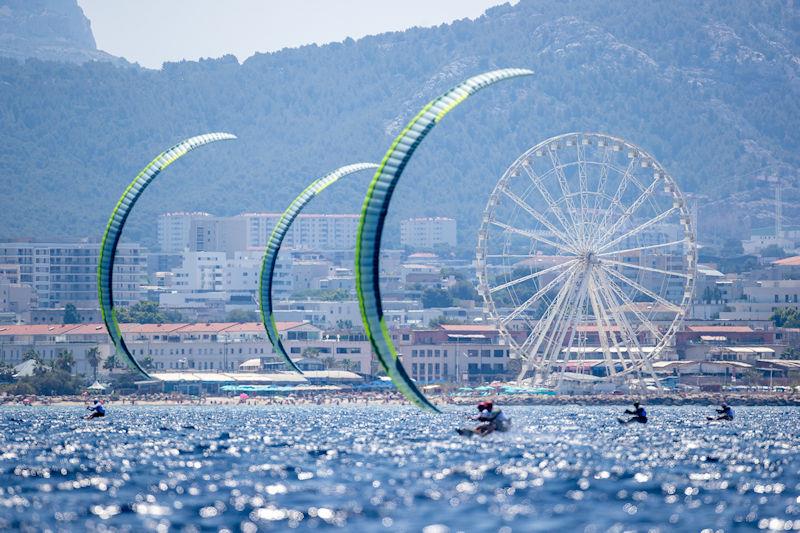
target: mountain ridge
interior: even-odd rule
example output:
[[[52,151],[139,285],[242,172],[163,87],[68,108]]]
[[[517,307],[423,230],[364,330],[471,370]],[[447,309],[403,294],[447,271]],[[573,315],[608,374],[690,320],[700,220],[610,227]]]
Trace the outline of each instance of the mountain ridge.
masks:
[[[497,67],[527,67],[537,72],[531,80],[507,82],[475,97],[444,122],[417,153],[398,189],[388,222],[394,226],[404,216],[446,215],[458,218],[461,247],[473,247],[480,213],[496,180],[519,153],[550,136],[571,131],[601,131],[625,138],[654,154],[676,178],[683,190],[697,195],[701,211],[701,236],[736,235],[769,223],[770,177],[783,178],[786,221],[797,220],[800,137],[794,126],[800,118],[800,40],[798,11],[789,2],[736,0],[723,7],[712,1],[640,2],[633,18],[626,2],[611,1],[599,6],[588,0],[524,0],[517,5],[492,8],[483,17],[430,28],[416,28],[320,46],[313,45],[253,56],[239,64],[234,57],[167,64],[159,71],[94,62],[75,65],[29,60],[24,63],[0,59],[0,83],[12,89],[0,94],[0,117],[7,142],[0,149],[0,185],[20,190],[17,198],[36,198],[30,206],[0,196],[0,225],[7,237],[37,233],[82,235],[99,233],[115,201],[129,180],[157,153],[182,138],[206,131],[227,130],[240,136],[235,145],[209,148],[182,161],[144,195],[126,237],[153,242],[155,214],[169,210],[203,210],[226,214],[248,211],[280,211],[307,182],[336,167],[356,160],[380,160],[393,137],[427,101],[468,76]],[[369,177],[359,177],[331,188],[309,207],[315,211],[358,212]],[[703,213],[702,206],[743,190],[761,203],[752,213],[740,201]]]

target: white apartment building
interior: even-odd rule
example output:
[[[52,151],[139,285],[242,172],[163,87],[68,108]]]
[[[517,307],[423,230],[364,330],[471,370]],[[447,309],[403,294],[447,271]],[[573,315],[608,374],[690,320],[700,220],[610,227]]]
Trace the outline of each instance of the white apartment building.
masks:
[[[300,214],[295,220],[283,241],[282,247],[297,250],[347,250],[354,249],[360,216],[356,214]],[[280,218],[281,214],[277,213],[245,213],[232,218],[243,220],[246,231],[246,237],[247,249],[264,250],[271,234]]]
[[[157,237],[159,250],[164,253],[180,253],[190,248],[190,244],[191,230],[193,221],[211,218],[210,214],[203,212],[173,212],[160,215],[158,219],[158,224]]]
[[[39,307],[56,308],[71,304],[79,308],[97,308],[97,266],[100,248],[100,242],[47,243],[41,242],[0,242],[0,265],[14,265],[19,267],[19,282],[33,287],[36,292]],[[143,249],[137,244],[120,243],[117,249],[113,277],[114,304],[125,306],[140,301],[143,297],[141,285],[146,279],[146,258]]]
[[[455,247],[457,238],[457,225],[455,220],[451,218],[441,217],[425,217],[419,218],[406,219],[401,222],[400,234],[401,246],[417,249],[432,249],[438,246],[443,245]]]
[[[146,360],[154,371],[187,370],[236,371],[245,361],[255,358],[277,359],[261,323],[196,323],[192,324],[122,324],[121,329],[128,347],[141,364]],[[98,347],[102,361],[113,353],[112,345],[103,325],[98,324],[68,325],[0,326],[0,361],[15,365],[23,362],[25,354],[32,350],[40,354],[46,362],[54,360],[62,350],[71,351],[76,361],[75,372],[89,374],[93,371],[87,363],[86,354],[91,348]],[[321,329],[303,322],[278,322],[278,328],[286,349],[294,360],[311,357],[324,361],[332,359],[334,366],[346,360],[350,369],[358,372],[371,373],[375,370],[372,363],[372,352],[368,341],[331,338],[323,338]],[[101,362],[99,372],[104,372]]]
[[[743,299],[728,302],[728,308],[733,310],[720,312],[719,320],[768,320],[777,309],[786,308],[800,308],[800,280],[761,280],[747,283],[743,287]]]

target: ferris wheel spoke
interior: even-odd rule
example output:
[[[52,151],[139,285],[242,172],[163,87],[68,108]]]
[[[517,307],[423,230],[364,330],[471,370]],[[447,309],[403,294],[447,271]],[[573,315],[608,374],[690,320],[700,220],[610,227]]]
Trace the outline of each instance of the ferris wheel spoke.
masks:
[[[560,244],[545,238],[532,231],[521,229],[496,220],[491,220],[490,223],[507,231],[548,245],[556,249],[575,255],[575,251],[570,245]]]
[[[639,362],[634,368],[635,371],[639,372],[643,366],[655,380],[658,387],[662,388],[656,376],[651,363],[650,358],[643,349],[639,341],[637,333],[624,313],[620,311],[619,316],[622,326],[628,331],[628,335],[635,345],[636,350],[635,355],[630,345],[626,344],[629,356],[632,361],[638,358]],[[606,292],[607,302],[616,301],[613,295],[609,284],[602,283],[600,288]],[[610,282],[605,275],[602,275],[603,278]]]
[[[611,226],[603,235],[598,238],[598,242],[602,242],[610,237],[627,222],[636,211],[652,196],[654,191],[660,180],[660,175],[657,175],[649,187],[642,192],[636,199]]]
[[[619,342],[615,344],[617,351],[620,355],[619,359],[623,367],[623,371],[636,370],[641,366],[642,349],[637,336],[636,332],[627,320],[623,313],[619,315],[614,314],[615,323],[620,333]],[[601,283],[600,288],[602,296],[609,307],[614,307],[618,303],[610,295],[606,288]],[[619,344],[623,345],[625,352],[625,357],[622,356],[622,350]]]
[[[622,367],[623,371],[627,371],[631,365],[629,358],[633,357],[632,354],[631,344],[628,339],[630,332],[626,331],[618,314],[610,311],[618,306],[614,300],[608,298],[603,284],[599,279],[598,273],[593,271],[595,278],[598,291],[597,298],[601,305],[601,310],[604,314],[604,319],[607,326],[612,333],[610,337],[615,351],[617,355],[617,360]],[[615,329],[620,333],[616,335]]]
[[[572,200],[572,194],[561,164],[555,149],[548,149],[548,155],[555,171],[557,180],[569,215],[578,238],[579,244],[584,244],[586,239],[585,237],[582,216],[577,210]]]
[[[564,353],[564,363],[562,369],[562,376],[570,359],[571,349],[574,341],[576,326],[582,321],[584,312],[583,311],[587,290],[587,276],[583,275],[581,281],[580,286],[577,291],[577,301],[574,310],[564,322],[564,326],[558,334],[554,353],[554,357]],[[568,333],[570,337],[565,348],[564,343]]]
[[[575,314],[573,316],[573,321],[570,328],[570,336],[566,346],[565,362],[561,373],[559,377],[558,386],[560,387],[567,365],[571,358],[572,349],[574,344],[577,329],[584,320],[588,277],[584,276],[582,282]],[[582,365],[585,358],[585,351],[582,355],[579,351],[576,357],[578,368],[582,370]]]
[[[494,293],[521,283],[535,279],[545,274],[569,267],[571,267],[578,261],[575,259],[552,266],[545,269],[534,272],[509,281],[489,289],[490,293]],[[545,286],[548,287],[555,281],[560,280],[569,270],[565,271]]]
[[[527,203],[520,197],[508,189],[503,189],[503,193],[516,204],[530,215],[536,220],[549,229],[551,233],[560,239],[565,245],[569,246],[573,249],[575,249],[574,239],[568,236],[558,229],[540,213]]]
[[[609,338],[606,335],[605,315],[600,305],[598,298],[598,292],[595,283],[594,278],[590,276],[589,282],[588,292],[593,314],[598,332],[598,335],[606,365],[612,376],[617,374],[616,364],[613,360],[608,343]],[[618,359],[621,359],[621,355],[617,349]],[[616,338],[612,341],[616,344]]]
[[[629,231],[602,245],[597,251],[602,252],[632,236],[635,235],[666,218],[677,210],[677,207],[672,207]]]
[[[639,270],[661,274],[667,276],[672,276],[685,278],[689,278],[689,275],[685,273],[674,271],[668,271],[653,267],[649,267],[633,263],[627,263],[609,259],[603,259],[601,263]]]
[[[681,307],[667,300],[650,290],[613,269],[605,267],[601,265],[605,272],[609,274],[635,289],[639,292],[649,297],[653,300],[669,310],[679,314],[683,312]]]
[[[595,228],[592,234],[592,240],[595,240],[599,236],[600,232],[605,230],[608,226],[609,219],[614,211],[615,206],[619,206],[623,211],[625,206],[622,206],[621,201],[623,195],[628,186],[629,182],[628,176],[630,175],[635,166],[636,158],[632,158],[621,178],[614,195],[604,213],[600,223],[595,225]]]
[[[566,292],[566,298],[554,323],[546,330],[543,333],[542,357],[539,366],[544,367],[548,365],[548,361],[558,363],[558,357],[563,347],[563,337],[562,332],[565,332],[570,320],[569,312],[576,292],[572,288]],[[538,352],[538,349],[534,353]]]
[[[572,227],[567,221],[560,207],[546,188],[542,182],[542,178],[536,174],[530,166],[525,162],[522,167],[539,193],[548,205],[549,209],[558,220],[564,231],[570,235],[575,241],[579,240],[573,224]]]
[[[516,308],[508,316],[501,318],[500,323],[505,326],[527,310],[532,305],[544,297],[550,291],[566,276],[571,276],[575,269],[571,267],[560,274],[544,286],[540,288],[537,292]]]
[[[610,149],[607,145],[604,150],[600,170],[600,175],[597,187],[594,194],[595,194],[594,204],[590,223],[590,227],[596,229],[602,200],[605,195],[605,189],[608,179]],[[594,238],[596,231],[593,229],[590,232],[590,239]]]
[[[599,257],[614,255],[619,255],[641,251],[661,248],[668,247],[685,244],[685,240],[681,239],[683,240],[678,240],[659,244],[647,245],[631,248],[610,251],[596,254]]]
[[[660,344],[664,338],[657,327],[637,309],[636,303],[631,300],[620,287],[601,270],[600,275],[603,283],[611,292],[617,296],[617,299],[621,301],[624,309],[629,309],[653,336],[656,344]]]
[[[521,346],[521,350],[534,358],[543,338],[542,332],[547,331],[556,315],[560,310],[566,296],[573,286],[574,274],[573,270],[564,285],[558,292],[556,297],[545,313],[538,321],[525,341]],[[534,342],[535,347],[531,352],[529,349]]]

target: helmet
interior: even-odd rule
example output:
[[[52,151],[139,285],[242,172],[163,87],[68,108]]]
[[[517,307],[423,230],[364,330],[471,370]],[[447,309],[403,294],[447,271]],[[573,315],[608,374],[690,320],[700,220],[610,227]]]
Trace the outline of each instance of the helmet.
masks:
[[[634,401],[633,403],[634,407],[638,407],[640,406],[640,402],[638,401]]]
[[[98,404],[99,402],[99,400],[98,399],[94,399],[93,402],[94,404]]]
[[[490,401],[483,401],[478,404],[478,410],[487,410],[491,411],[493,407],[493,403]]]

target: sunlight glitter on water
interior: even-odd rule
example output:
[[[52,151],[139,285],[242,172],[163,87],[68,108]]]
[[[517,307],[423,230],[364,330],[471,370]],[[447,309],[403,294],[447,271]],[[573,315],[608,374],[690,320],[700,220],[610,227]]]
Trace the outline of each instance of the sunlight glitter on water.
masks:
[[[515,419],[512,432],[483,439],[458,437],[452,429],[465,424],[468,410],[452,408],[439,416],[424,414],[410,407],[112,407],[108,419],[90,423],[82,421],[79,407],[7,408],[0,410],[0,529],[249,531],[322,528],[367,531],[548,531],[712,531],[741,529],[800,530],[800,409],[788,407],[737,408],[738,418],[730,424],[706,423],[707,409],[696,407],[652,407],[649,425],[620,427],[614,419],[620,407],[518,407],[505,410]]]

